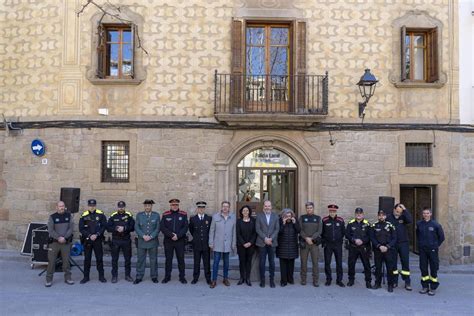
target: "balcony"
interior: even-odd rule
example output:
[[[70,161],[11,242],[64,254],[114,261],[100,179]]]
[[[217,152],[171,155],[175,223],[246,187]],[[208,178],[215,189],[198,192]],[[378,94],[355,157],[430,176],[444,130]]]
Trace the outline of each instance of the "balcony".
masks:
[[[286,76],[274,75],[219,74],[216,70],[215,79],[214,113],[217,120],[233,125],[276,125],[280,124],[307,125],[320,121],[326,117],[328,112],[328,72],[324,75],[309,75],[303,74]]]

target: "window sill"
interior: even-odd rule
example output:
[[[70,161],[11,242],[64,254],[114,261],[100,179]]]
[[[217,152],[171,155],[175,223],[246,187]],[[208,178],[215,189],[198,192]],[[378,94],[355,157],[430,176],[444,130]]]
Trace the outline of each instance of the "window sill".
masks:
[[[326,119],[327,115],[325,114],[307,114],[303,115],[280,113],[257,113],[239,114],[219,113],[214,115],[218,121],[224,122],[231,126],[309,126],[316,122],[320,122]]]
[[[95,85],[138,85],[144,80],[142,79],[103,79],[96,78],[92,79],[89,79],[90,82]]]
[[[443,87],[445,83],[441,82],[428,83],[424,82],[394,82],[395,87],[400,88],[433,88],[438,89]]]

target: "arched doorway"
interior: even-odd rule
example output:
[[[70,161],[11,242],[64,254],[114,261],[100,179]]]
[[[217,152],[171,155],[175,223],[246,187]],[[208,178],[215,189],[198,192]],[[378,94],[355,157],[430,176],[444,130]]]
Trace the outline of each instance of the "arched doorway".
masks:
[[[290,208],[297,211],[297,166],[294,160],[287,154],[279,149],[271,148],[258,148],[245,155],[237,166],[237,209],[244,205],[250,205],[255,212],[262,211],[264,201],[269,199],[272,203],[274,210],[279,211],[285,208]]]

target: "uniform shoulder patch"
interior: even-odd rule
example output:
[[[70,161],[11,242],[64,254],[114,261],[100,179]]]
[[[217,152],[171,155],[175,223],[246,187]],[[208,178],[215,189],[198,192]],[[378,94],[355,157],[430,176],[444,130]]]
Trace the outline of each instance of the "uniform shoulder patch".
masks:
[[[167,212],[166,210],[163,214],[163,216],[168,215],[172,214],[171,213],[171,212],[169,209]]]
[[[179,213],[179,214],[183,215],[187,215],[187,212],[185,211],[180,210]]]
[[[117,213],[118,212],[113,212],[110,216],[112,217],[116,215]]]
[[[353,219],[349,221],[349,224],[353,223],[357,220]]]
[[[127,211],[125,213],[131,217],[133,217],[133,214],[131,212]]]
[[[322,221],[326,221],[329,220],[329,216],[324,216],[326,217],[323,217]]]
[[[89,211],[84,211],[81,216],[81,217],[85,217],[85,216],[89,215]]]
[[[97,208],[96,213],[100,214],[104,214],[104,212],[98,209]]]
[[[342,217],[336,216],[336,220],[343,222],[344,220]]]
[[[367,221],[369,220],[364,219],[363,222],[365,224],[369,225],[371,224]]]

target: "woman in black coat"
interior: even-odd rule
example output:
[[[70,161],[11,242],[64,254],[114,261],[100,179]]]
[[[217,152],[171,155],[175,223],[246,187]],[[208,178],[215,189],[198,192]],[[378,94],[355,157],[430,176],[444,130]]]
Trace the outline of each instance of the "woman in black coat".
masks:
[[[240,217],[237,221],[236,225],[237,247],[238,254],[239,258],[240,279],[236,285],[240,285],[245,282],[248,286],[251,286],[250,275],[252,258],[255,251],[255,244],[257,236],[256,232],[255,223],[255,219],[251,217],[252,211],[249,206],[245,205],[239,211]]]
[[[294,264],[295,260],[298,256],[298,237],[300,230],[299,222],[296,220],[294,212],[290,209],[283,209],[280,219],[280,228],[278,236],[278,246],[276,252],[276,254],[280,261],[281,281],[281,286],[285,287],[288,283],[293,284],[294,280],[293,274],[294,272]]]

